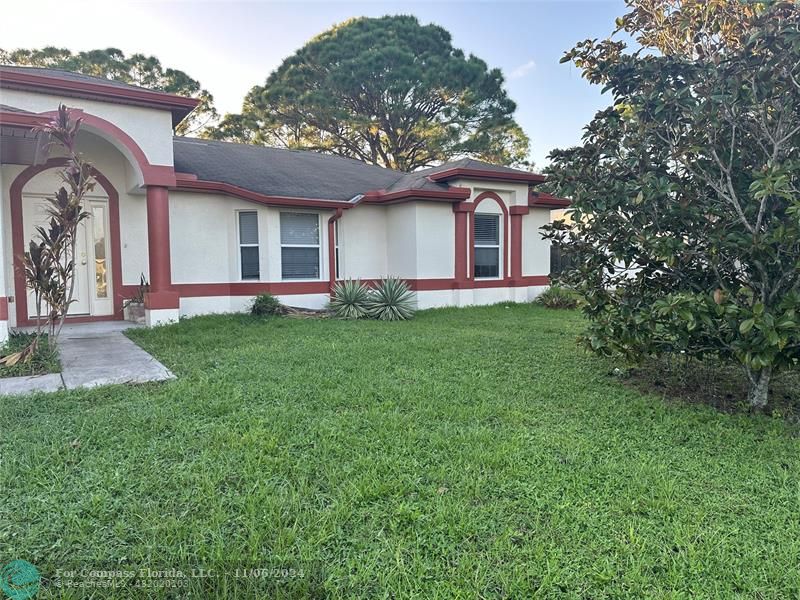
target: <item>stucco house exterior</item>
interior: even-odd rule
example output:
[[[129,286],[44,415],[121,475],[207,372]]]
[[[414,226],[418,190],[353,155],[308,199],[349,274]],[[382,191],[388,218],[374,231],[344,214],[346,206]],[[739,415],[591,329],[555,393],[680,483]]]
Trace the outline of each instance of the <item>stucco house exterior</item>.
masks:
[[[42,199],[56,190],[59,159],[43,157],[42,145],[32,128],[49,120],[61,102],[79,111],[83,121],[78,148],[95,165],[98,184],[85,208],[92,214],[80,233],[75,301],[69,316],[74,321],[123,319],[123,300],[135,295],[142,273],[151,283],[145,304],[148,325],[174,321],[182,316],[245,310],[256,294],[270,292],[289,305],[316,308],[324,306],[336,279],[373,280],[392,275],[409,281],[420,308],[531,300],[548,284],[549,248],[538,228],[549,221],[551,209],[564,208],[566,201],[535,190],[543,176],[466,159],[411,173],[397,172],[337,156],[178,137],[172,129],[196,107],[196,100],[54,69],[0,67],[0,303],[0,333],[4,338],[9,327],[29,325],[35,316],[20,267],[22,254],[42,218]]]

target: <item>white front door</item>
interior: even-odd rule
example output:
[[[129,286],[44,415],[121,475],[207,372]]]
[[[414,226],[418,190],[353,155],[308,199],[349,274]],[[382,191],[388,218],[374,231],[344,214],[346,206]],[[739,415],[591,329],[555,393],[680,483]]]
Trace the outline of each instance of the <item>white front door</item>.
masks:
[[[84,208],[91,215],[79,225],[76,237],[76,247],[73,302],[68,312],[69,316],[100,316],[113,314],[110,250],[107,198],[94,197],[86,200]],[[23,200],[23,216],[26,252],[31,239],[35,239],[37,226],[47,227],[48,220],[46,200],[40,196],[25,196]],[[35,299],[32,291],[28,290],[28,314],[30,318],[35,318],[37,310]],[[47,308],[43,306],[41,310],[42,315],[47,314]]]

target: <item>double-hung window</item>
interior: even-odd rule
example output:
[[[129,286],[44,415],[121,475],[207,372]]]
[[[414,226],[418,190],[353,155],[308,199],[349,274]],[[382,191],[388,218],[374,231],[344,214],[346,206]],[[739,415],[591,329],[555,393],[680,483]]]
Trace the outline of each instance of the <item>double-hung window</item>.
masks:
[[[475,279],[484,278],[500,278],[500,258],[501,254],[500,235],[500,215],[488,214],[476,214],[474,216],[474,275]]]
[[[238,214],[238,222],[240,257],[241,280],[258,280],[260,276],[258,231],[258,213],[255,211],[240,211]]]
[[[280,217],[281,263],[282,280],[299,279],[320,279],[320,234],[319,215],[314,213],[303,213],[281,212]]]

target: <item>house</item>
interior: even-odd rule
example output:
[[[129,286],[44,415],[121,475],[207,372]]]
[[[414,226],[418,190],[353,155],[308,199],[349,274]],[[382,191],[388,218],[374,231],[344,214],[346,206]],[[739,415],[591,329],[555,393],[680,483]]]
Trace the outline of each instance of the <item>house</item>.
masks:
[[[70,312],[70,321],[123,319],[123,300],[136,294],[141,273],[150,281],[146,301],[147,324],[154,325],[192,315],[245,310],[255,294],[270,292],[286,304],[311,308],[324,306],[334,281],[348,278],[371,280],[393,275],[408,280],[420,308],[531,300],[548,284],[549,248],[538,229],[550,219],[550,209],[563,208],[568,202],[535,190],[544,178],[533,173],[466,159],[410,173],[394,171],[335,156],[174,136],[173,128],[195,108],[197,100],[55,69],[0,66],[0,247],[4,268],[0,274],[0,317],[3,329],[31,324],[36,312],[25,286],[20,258],[42,219],[42,199],[57,189],[60,158],[46,158],[32,128],[49,120],[61,102],[79,111],[83,121],[78,148],[95,167],[98,185],[84,207],[91,215],[79,235],[76,300]]]

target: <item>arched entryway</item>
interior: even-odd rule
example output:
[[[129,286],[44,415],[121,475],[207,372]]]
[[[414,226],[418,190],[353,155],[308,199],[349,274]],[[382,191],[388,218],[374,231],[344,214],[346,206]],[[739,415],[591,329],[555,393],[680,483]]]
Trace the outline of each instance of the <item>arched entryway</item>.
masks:
[[[94,175],[98,185],[95,191],[87,197],[84,208],[90,215],[78,234],[78,248],[76,252],[76,301],[70,310],[70,321],[123,319],[123,296],[119,218],[119,195],[116,189],[102,173],[95,170]],[[47,220],[43,212],[45,196],[56,191],[55,178],[47,176],[66,163],[62,158],[49,159],[45,164],[29,166],[16,177],[10,188],[10,199],[16,311],[17,326],[32,325],[35,321],[36,309],[32,304],[26,286],[22,258],[36,226]],[[34,185],[37,177],[44,177],[48,184],[45,188]]]

